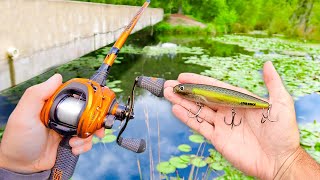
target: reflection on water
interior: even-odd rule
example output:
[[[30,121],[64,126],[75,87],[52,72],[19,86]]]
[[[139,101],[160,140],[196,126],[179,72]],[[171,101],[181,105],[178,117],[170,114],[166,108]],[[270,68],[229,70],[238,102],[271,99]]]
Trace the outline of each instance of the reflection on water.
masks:
[[[295,107],[297,118],[298,123],[300,124],[305,123],[312,122],[315,120],[319,122],[320,122],[320,112],[318,108],[320,103],[320,95],[315,93],[314,94],[308,95],[298,99],[299,100],[295,101]]]
[[[95,144],[93,152],[87,153],[80,157],[74,178],[77,179],[85,179],[90,176],[94,179],[102,179],[106,178],[115,179],[139,179],[137,160],[140,160],[143,179],[149,179],[150,175],[150,155],[149,151],[152,151],[153,158],[152,159],[155,167],[158,162],[159,156],[162,161],[169,159],[171,155],[174,155],[179,153],[177,146],[183,143],[188,143],[188,136],[191,134],[188,128],[171,114],[171,104],[163,99],[154,97],[150,93],[146,93],[137,99],[135,109],[135,119],[130,123],[124,136],[131,137],[143,138],[147,140],[147,148],[145,153],[139,154],[134,153],[117,146],[115,142],[110,144]],[[150,133],[150,139],[148,139],[145,112],[149,113],[148,114]],[[191,144],[194,151],[189,153],[195,153],[199,144]],[[157,121],[159,121],[160,129],[160,142],[158,142],[158,125]],[[152,176],[159,177],[159,175],[155,169],[152,173]],[[180,174],[191,171],[185,168],[184,170],[179,171]],[[160,145],[160,155],[158,151],[158,145]],[[89,162],[96,162],[94,163],[87,163]]]
[[[159,160],[166,161],[172,156],[181,154],[177,148],[180,144],[187,143],[193,148],[190,154],[196,154],[199,144],[192,143],[188,140],[188,136],[192,134],[189,129],[172,115],[170,103],[163,99],[152,96],[150,93],[137,89],[136,95],[135,114],[135,119],[130,122],[124,135],[126,137],[143,138],[147,140],[148,147],[145,153],[139,154],[135,154],[116,145],[116,143],[104,144],[100,143],[96,144],[90,152],[81,155],[73,179],[140,179],[137,162],[139,160],[143,179],[149,179],[152,175],[156,179],[160,179],[155,167]],[[179,73],[184,72],[189,72],[200,73],[206,69],[202,67],[188,64],[184,64],[182,57],[187,55],[177,54],[162,55],[155,57],[148,57],[143,55],[125,54],[120,53],[119,57],[123,57],[121,64],[114,64],[110,74],[110,80],[121,80],[120,88],[125,91],[117,94],[118,100],[124,102],[129,94],[135,77],[140,75],[153,76],[169,79],[176,79]],[[43,81],[52,75],[57,72],[62,74],[65,81],[75,77],[81,77],[88,78],[99,67],[99,63],[95,62],[97,56],[106,54],[99,50],[83,57],[62,68],[54,69],[9,91],[0,94],[0,125],[4,125],[24,90],[28,87]],[[207,54],[217,56],[229,56],[238,53],[251,54],[240,47],[233,45],[228,45],[210,41],[205,38],[192,39],[188,38],[178,38],[170,40],[170,42],[184,45],[190,47],[200,47],[204,48]],[[299,123],[309,122],[320,118],[320,111],[316,110],[317,105],[320,104],[320,95],[316,94],[311,94],[297,100],[295,104],[297,117]],[[187,178],[190,172],[191,166],[184,169],[178,169],[179,176]],[[205,172],[206,168],[199,168],[198,177],[202,177]],[[149,137],[148,134],[148,128],[146,124],[146,113],[148,114],[149,126]],[[139,35],[134,38],[131,43],[139,42]],[[204,150],[204,156],[208,156],[208,151]],[[206,149],[212,147],[212,145],[207,144]],[[210,178],[218,175],[213,173]],[[118,122],[113,129],[117,129]],[[146,45],[144,41],[141,45]]]

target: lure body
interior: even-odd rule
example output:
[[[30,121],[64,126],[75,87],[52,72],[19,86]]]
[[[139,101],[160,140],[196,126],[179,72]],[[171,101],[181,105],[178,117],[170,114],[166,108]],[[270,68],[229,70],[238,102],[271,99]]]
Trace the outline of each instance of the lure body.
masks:
[[[216,106],[214,105],[225,106],[245,108],[264,108],[269,109],[270,105],[267,101],[260,99],[250,95],[233,90],[225,88],[214,86],[199,84],[180,84],[174,87],[173,91],[178,94],[189,100],[209,106]]]

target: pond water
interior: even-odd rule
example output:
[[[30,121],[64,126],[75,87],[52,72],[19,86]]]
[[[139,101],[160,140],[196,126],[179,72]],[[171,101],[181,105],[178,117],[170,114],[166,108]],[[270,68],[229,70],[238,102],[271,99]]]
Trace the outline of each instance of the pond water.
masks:
[[[156,179],[165,178],[157,171],[156,167],[159,161],[168,161],[172,156],[189,155],[196,155],[206,157],[210,155],[209,149],[214,147],[205,141],[201,143],[191,142],[189,136],[195,134],[191,130],[173,116],[171,112],[171,104],[162,98],[158,98],[145,91],[137,88],[136,94],[135,113],[135,119],[131,121],[123,136],[130,137],[143,138],[147,140],[147,151],[141,154],[135,154],[118,146],[115,142],[107,143],[96,143],[90,152],[81,155],[74,175],[72,179],[76,180],[87,179]],[[116,84],[118,101],[122,102],[126,102],[128,96],[136,76],[142,75],[159,77],[167,79],[176,79],[181,72],[186,72],[201,73],[210,68],[193,64],[185,64],[185,58],[193,55],[186,52],[178,53],[156,53],[151,55],[147,55],[143,53],[128,52],[124,50],[126,52],[118,54],[121,63],[113,65],[109,78],[110,81],[120,80],[122,82]],[[0,120],[1,126],[4,126],[8,117],[26,88],[34,84],[40,83],[55,73],[61,73],[66,81],[72,78],[78,77],[89,78],[99,66],[109,48],[103,48],[80,58],[75,60],[67,64],[49,71],[27,82],[17,86],[0,94]],[[161,43],[168,42],[191,48],[194,47],[200,47],[207,55],[223,57],[233,56],[239,53],[252,56],[257,52],[248,51],[237,45],[225,44],[211,40],[206,37],[175,37],[158,39],[138,33],[130,37],[127,44],[139,48],[146,46],[161,46]],[[313,93],[299,98],[295,103],[297,117],[299,124],[307,123],[320,119],[320,111],[315,109],[320,103],[320,95]],[[224,171],[215,171],[208,175],[208,167],[203,165],[195,166],[189,165],[186,167],[177,169],[168,175],[172,177],[181,177],[188,178],[192,171],[194,179],[211,178],[222,175]],[[179,151],[178,146],[185,143],[191,147],[191,151],[187,153]],[[115,135],[118,133],[118,123],[114,125]]]

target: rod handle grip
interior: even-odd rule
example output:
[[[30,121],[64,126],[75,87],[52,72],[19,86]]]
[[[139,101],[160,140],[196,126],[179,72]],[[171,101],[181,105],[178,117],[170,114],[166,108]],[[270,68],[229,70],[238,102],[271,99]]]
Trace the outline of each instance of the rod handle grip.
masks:
[[[140,76],[138,77],[137,78],[137,86],[147,90],[153,94],[158,97],[163,97],[164,95],[164,84],[166,80],[161,78],[150,77],[144,76]]]
[[[58,148],[57,153],[56,161],[53,168],[51,169],[50,180],[69,180],[72,176],[74,172],[79,156],[80,155],[74,155],[72,152],[71,146],[69,144],[69,140],[73,137],[71,136],[66,136],[65,138],[64,136],[60,143]]]

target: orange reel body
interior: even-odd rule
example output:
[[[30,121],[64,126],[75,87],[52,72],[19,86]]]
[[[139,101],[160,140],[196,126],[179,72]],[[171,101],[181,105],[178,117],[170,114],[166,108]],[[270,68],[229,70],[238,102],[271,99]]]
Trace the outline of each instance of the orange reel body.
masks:
[[[82,138],[85,138],[91,135],[97,130],[104,127],[104,119],[108,114],[115,115],[118,104],[116,103],[115,94],[113,91],[106,87],[102,87],[96,82],[88,79],[76,78],[70,80],[59,87],[52,97],[48,99],[43,108],[41,114],[41,119],[44,124],[48,127],[54,129],[58,120],[55,114],[59,106],[60,100],[61,102],[63,98],[68,97],[79,98],[79,101],[84,101],[85,103],[79,114],[78,118],[78,122],[76,126],[70,127],[76,129],[76,135]],[[66,125],[63,121],[59,123]],[[55,120],[53,125],[51,121],[52,121]],[[57,133],[64,134],[59,132]]]

